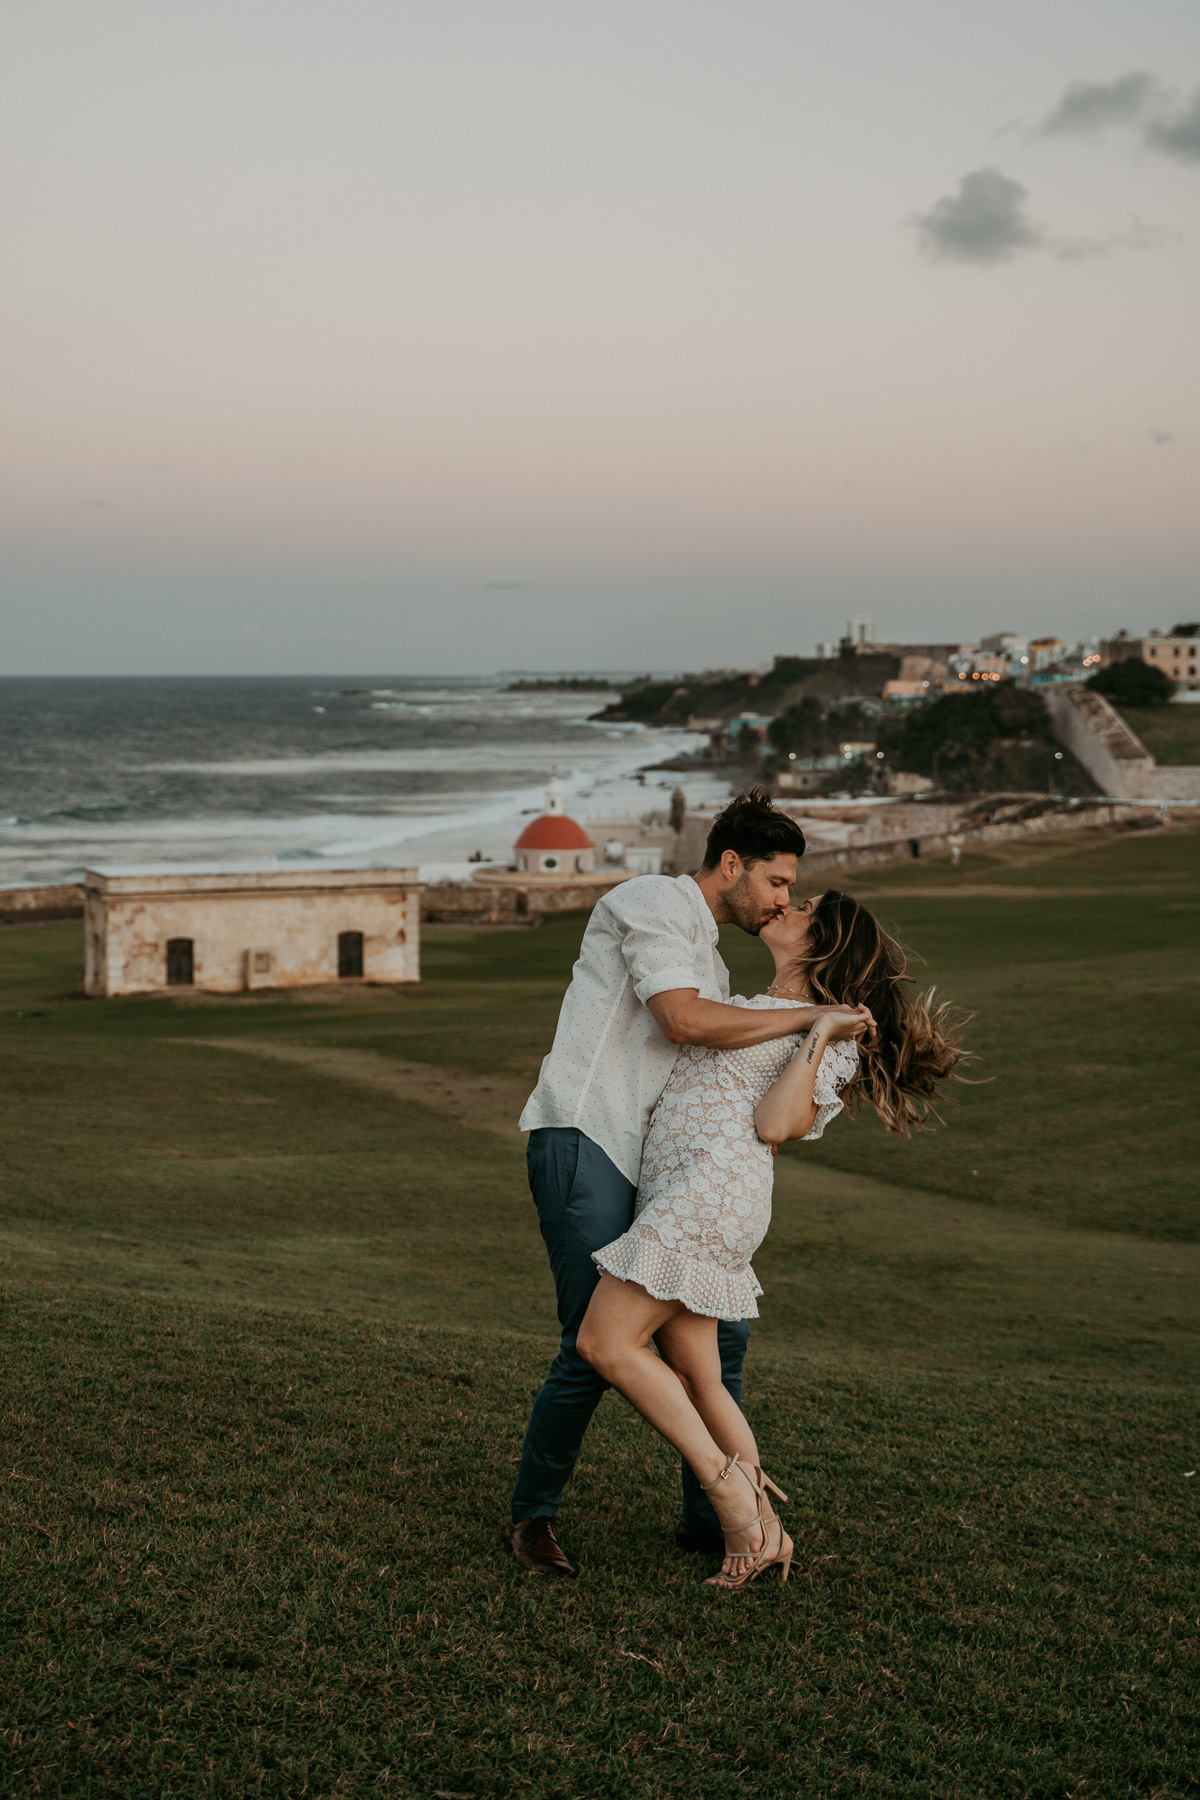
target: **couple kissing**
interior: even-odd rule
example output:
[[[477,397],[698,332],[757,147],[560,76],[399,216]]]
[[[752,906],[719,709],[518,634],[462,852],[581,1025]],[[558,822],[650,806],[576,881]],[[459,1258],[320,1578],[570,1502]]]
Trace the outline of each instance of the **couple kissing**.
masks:
[[[794,1547],[771,1502],[787,1498],[763,1470],[756,1439],[740,1406],[749,1326],[762,1291],[750,1263],[770,1224],[775,1150],[785,1141],[816,1138],[844,1111],[865,1101],[888,1128],[905,1136],[922,1127],[940,1087],[963,1056],[945,1004],[913,991],[902,949],[864,906],[835,889],[798,902],[791,899],[806,841],[798,825],[758,789],[736,798],[715,818],[697,875],[635,877],[597,903],[586,930],[551,1048],[519,1125],[529,1133],[527,1173],[556,1288],[561,1345],[531,1411],[504,1541],[522,1568],[565,1577],[577,1572],[556,1538],[555,1521],[588,1424],[605,1388],[614,1386],[682,1457],[683,1515],[675,1537],[679,1547],[723,1556],[712,1585],[738,1590],[775,1565],[786,1582]],[[775,978],[763,994],[732,997],[717,938],[724,922],[762,939],[775,963]]]

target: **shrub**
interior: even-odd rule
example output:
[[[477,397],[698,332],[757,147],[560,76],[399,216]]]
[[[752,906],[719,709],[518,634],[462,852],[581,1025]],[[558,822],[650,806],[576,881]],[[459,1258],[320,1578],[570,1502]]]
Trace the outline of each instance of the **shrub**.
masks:
[[[1130,657],[1109,666],[1091,677],[1086,685],[1118,705],[1151,706],[1164,704],[1171,699],[1175,691],[1175,684],[1160,670],[1143,661],[1140,657]]]

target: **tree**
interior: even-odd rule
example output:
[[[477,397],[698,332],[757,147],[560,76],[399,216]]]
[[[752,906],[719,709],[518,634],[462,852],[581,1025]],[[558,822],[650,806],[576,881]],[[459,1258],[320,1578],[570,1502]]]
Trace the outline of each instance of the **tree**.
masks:
[[[874,740],[878,722],[866,714],[858,704],[852,703],[825,709],[815,697],[807,696],[774,718],[767,734],[774,750],[781,755],[815,756],[833,753],[846,740]]]
[[[932,776],[946,789],[976,791],[1005,787],[1035,787],[1044,783],[1045,755],[1054,742],[1050,717],[1041,694],[1004,681],[946,693],[931,704],[918,706],[886,722],[880,736],[890,767]]]
[[[830,746],[830,734],[826,726],[823,710],[817,698],[807,696],[774,718],[768,730],[769,741],[776,751],[786,756],[789,752],[806,756],[826,753]]]
[[[1086,685],[1119,706],[1153,706],[1168,703],[1175,691],[1175,685],[1165,673],[1137,657],[1130,657],[1102,669],[1089,680]]]
[[[1174,625],[1170,634],[1172,637],[1193,639],[1200,635],[1200,620],[1191,622],[1179,623]]]

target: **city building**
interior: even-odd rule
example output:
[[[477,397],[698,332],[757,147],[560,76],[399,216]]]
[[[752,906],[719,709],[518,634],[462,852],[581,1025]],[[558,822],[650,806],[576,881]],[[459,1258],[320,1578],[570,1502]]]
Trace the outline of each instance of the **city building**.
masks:
[[[732,718],[727,729],[730,742],[736,747],[740,746],[741,735],[744,730],[748,730],[757,740],[760,745],[765,747],[768,743],[768,731],[774,716],[743,712]]]
[[[1158,669],[1184,690],[1200,689],[1200,636],[1169,635],[1153,629],[1145,638],[1120,637],[1103,641],[1100,646],[1100,667],[1106,667],[1123,660],[1139,657],[1149,665]]]
[[[336,982],[406,983],[420,980],[420,882],[415,868],[384,869],[345,865],[319,868],[242,864],[222,870],[149,866],[88,869],[84,878],[85,959],[84,990],[89,995],[108,996],[196,989],[222,993],[324,985]]]
[[[884,682],[882,690],[882,697],[885,701],[906,704],[924,701],[933,697],[930,679],[894,679]]]

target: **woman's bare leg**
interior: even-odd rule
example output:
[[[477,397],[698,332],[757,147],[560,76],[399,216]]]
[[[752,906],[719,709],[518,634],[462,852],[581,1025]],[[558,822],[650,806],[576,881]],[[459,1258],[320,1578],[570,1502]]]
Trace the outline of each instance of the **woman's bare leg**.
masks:
[[[578,1352],[637,1409],[657,1431],[683,1455],[703,1485],[714,1482],[738,1444],[723,1448],[706,1424],[679,1375],[650,1347],[652,1338],[674,1324],[673,1340],[678,1344],[680,1357],[707,1393],[707,1384],[702,1378],[705,1339],[711,1339],[710,1355],[720,1384],[715,1320],[687,1313],[680,1301],[658,1301],[638,1284],[619,1280],[603,1270],[577,1337]],[[715,1490],[712,1497],[718,1517],[736,1523],[747,1511],[748,1490],[730,1496]],[[762,1546],[761,1529],[755,1524],[735,1547],[750,1556]],[[729,1401],[755,1462],[758,1452],[743,1416]],[[735,1554],[725,1559],[730,1572],[740,1572],[746,1559]]]
[[[737,1453],[743,1462],[753,1467],[759,1466],[759,1455],[755,1437],[742,1411],[723,1385],[715,1326],[716,1322],[683,1310],[664,1323],[654,1336],[662,1358],[679,1378],[714,1441],[729,1455]],[[727,1553],[722,1568],[727,1575],[740,1576],[749,1558]],[[753,1504],[747,1490],[737,1489],[733,1498],[742,1511],[734,1516],[745,1517],[746,1502]],[[761,1536],[757,1530],[752,1535],[754,1549],[761,1547]]]
[[[745,1415],[724,1386],[714,1320],[683,1311],[666,1321],[655,1333],[655,1342],[663,1358],[682,1383],[714,1441],[728,1454],[735,1453],[755,1467],[760,1463],[756,1441]]]

